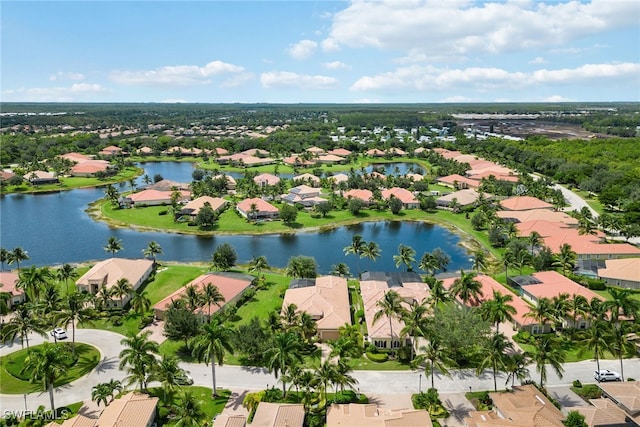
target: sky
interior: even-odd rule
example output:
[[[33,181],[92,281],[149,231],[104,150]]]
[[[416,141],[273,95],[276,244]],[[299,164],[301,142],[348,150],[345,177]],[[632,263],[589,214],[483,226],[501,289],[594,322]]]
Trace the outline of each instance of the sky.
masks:
[[[543,1],[525,0],[493,1],[445,0],[261,1],[13,1],[1,0],[0,102],[157,102],[240,103],[431,103],[486,102],[607,102],[640,101],[640,0]]]

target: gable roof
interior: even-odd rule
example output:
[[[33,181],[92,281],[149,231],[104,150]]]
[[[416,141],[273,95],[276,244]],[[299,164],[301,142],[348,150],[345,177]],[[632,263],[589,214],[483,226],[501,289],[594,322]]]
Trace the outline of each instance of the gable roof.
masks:
[[[150,419],[155,418],[155,412],[159,398],[133,392],[131,392],[115,400],[105,408],[100,416],[97,427],[136,427],[145,426]]]
[[[537,198],[529,196],[519,196],[506,199],[500,201],[500,205],[503,209],[513,211],[519,211],[535,209],[551,209],[554,207],[549,203],[545,202]]]
[[[302,404],[285,404],[260,402],[254,416],[251,427],[302,427],[304,422],[305,412]]]
[[[605,260],[605,268],[598,269],[598,276],[604,278],[619,280],[640,282],[640,258],[625,258],[621,259],[617,259]]]
[[[511,421],[510,425],[518,426],[545,427],[550,426],[565,427],[562,422],[565,418],[561,411],[556,408],[534,385],[525,385],[523,386],[513,386],[513,392],[489,393],[494,405],[503,416]]]
[[[222,208],[228,203],[224,198],[206,196],[202,196],[189,202],[182,207],[181,212],[187,211],[191,215],[197,215],[202,207],[208,202],[213,211],[217,211]]]

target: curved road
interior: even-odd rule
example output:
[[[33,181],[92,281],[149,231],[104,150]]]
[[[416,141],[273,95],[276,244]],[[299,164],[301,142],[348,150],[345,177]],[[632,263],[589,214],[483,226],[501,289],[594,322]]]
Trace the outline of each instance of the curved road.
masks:
[[[119,360],[118,355],[122,348],[120,341],[124,336],[108,331],[100,330],[78,329],[76,333],[76,341],[93,345],[101,350],[101,360],[97,367],[88,375],[72,383],[54,390],[56,406],[62,406],[90,398],[92,388],[95,384],[113,379],[120,380],[126,375],[118,369]],[[416,371],[355,371],[354,376],[358,381],[358,387],[362,393],[389,394],[416,393],[421,386],[423,391],[430,386],[430,377]],[[217,385],[224,388],[250,390],[256,390],[278,384],[274,376],[261,368],[242,367],[225,365],[216,367]],[[493,388],[493,377],[488,371],[478,375],[472,370],[452,370],[452,378],[436,375],[435,386],[441,393],[450,392],[464,392],[470,390],[489,390]],[[595,361],[584,361],[564,364],[565,373],[562,380],[549,368],[547,385],[566,385],[577,379],[584,383],[594,382]],[[211,387],[211,373],[210,366],[194,363],[181,363],[182,367],[190,372],[196,385]],[[0,412],[11,410],[25,410],[25,400],[22,394],[14,395],[0,395]],[[48,393],[30,393],[26,399],[28,409],[35,410],[40,404],[49,407]],[[640,377],[640,358],[625,360],[624,365],[626,376]],[[0,357],[21,349],[19,341],[15,344],[0,346]],[[603,360],[601,364],[601,369],[619,370],[619,362],[615,360]],[[29,345],[47,341],[47,337],[31,336]],[[504,388],[505,376],[501,374],[498,381],[498,388]],[[539,378],[534,367],[530,366],[530,371],[533,379]]]

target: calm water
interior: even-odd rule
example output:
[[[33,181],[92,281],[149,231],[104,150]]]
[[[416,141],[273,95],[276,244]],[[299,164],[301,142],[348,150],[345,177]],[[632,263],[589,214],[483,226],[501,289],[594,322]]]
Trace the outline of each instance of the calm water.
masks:
[[[346,257],[343,253],[343,248],[349,245],[354,234],[361,234],[366,241],[377,241],[381,248],[381,257],[374,263],[366,259],[358,260],[360,270],[396,270],[392,257],[400,243],[411,246],[417,251],[416,259],[426,252],[440,246],[452,258],[449,271],[470,267],[469,257],[459,243],[459,237],[442,227],[419,223],[387,222],[376,222],[338,228],[327,232],[258,236],[221,236],[205,237],[152,232],[143,232],[121,229],[112,229],[103,223],[94,221],[84,212],[88,204],[104,195],[103,189],[86,189],[41,195],[9,195],[0,199],[0,246],[9,249],[19,246],[27,251],[31,259],[20,265],[52,265],[102,259],[109,255],[102,249],[109,237],[114,236],[122,240],[123,249],[117,256],[139,258],[149,241],[156,240],[165,252],[159,258],[163,260],[209,262],[217,245],[228,241],[236,249],[240,263],[248,262],[253,256],[265,255],[272,266],[284,267],[291,256],[300,255],[313,256],[317,260],[320,274],[329,272],[332,265],[342,262],[348,263],[352,271],[356,272],[356,258],[352,255]],[[188,163],[164,162],[144,164],[145,171],[152,178],[157,172],[167,179],[183,182],[191,181],[192,166]]]

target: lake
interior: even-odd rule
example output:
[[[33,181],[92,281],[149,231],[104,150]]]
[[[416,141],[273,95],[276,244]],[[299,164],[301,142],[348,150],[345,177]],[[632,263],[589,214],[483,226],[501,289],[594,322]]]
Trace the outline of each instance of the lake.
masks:
[[[265,255],[272,266],[285,267],[290,256],[303,255],[315,257],[321,273],[328,273],[333,265],[342,262],[348,264],[352,272],[356,272],[356,260],[353,255],[345,256],[342,249],[350,244],[353,235],[361,234],[366,241],[375,241],[381,246],[381,257],[374,263],[366,259],[358,260],[360,270],[397,270],[392,258],[401,243],[415,248],[418,261],[424,252],[439,247],[451,256],[450,271],[470,268],[469,254],[459,245],[461,238],[443,227],[419,222],[403,222],[389,221],[364,223],[323,232],[250,236],[242,235],[216,235],[208,237],[109,228],[105,223],[93,221],[85,212],[88,204],[104,196],[104,189],[93,188],[35,195],[15,194],[0,197],[0,246],[9,250],[19,246],[28,252],[30,259],[20,265],[56,265],[64,263],[76,263],[103,259],[111,255],[102,250],[110,236],[114,236],[122,240],[123,250],[117,253],[118,257],[135,258],[142,257],[142,251],[152,239],[159,243],[164,252],[158,259],[185,262],[210,262],[213,251],[221,243],[230,243],[237,250],[239,263],[245,263],[255,256]],[[150,178],[159,173],[165,178],[181,182],[190,182],[193,169],[191,163],[164,162],[142,164]],[[122,191],[128,190],[128,185],[123,185]]]

